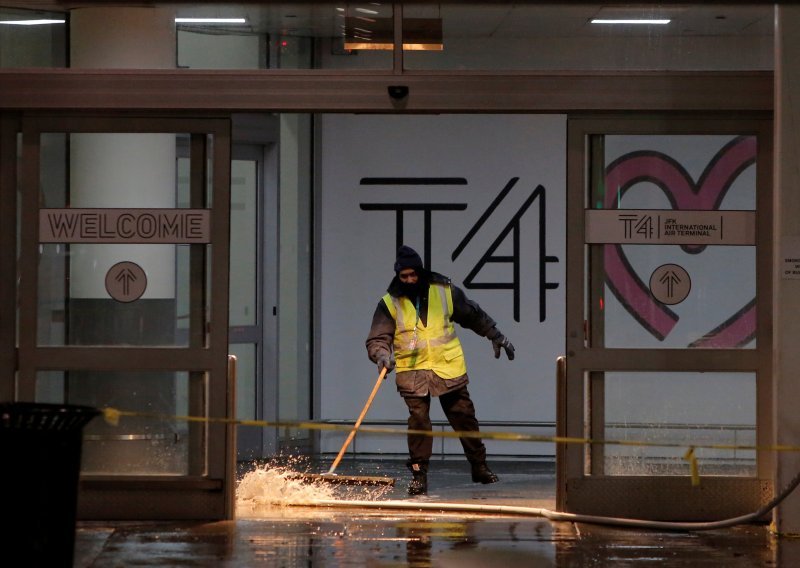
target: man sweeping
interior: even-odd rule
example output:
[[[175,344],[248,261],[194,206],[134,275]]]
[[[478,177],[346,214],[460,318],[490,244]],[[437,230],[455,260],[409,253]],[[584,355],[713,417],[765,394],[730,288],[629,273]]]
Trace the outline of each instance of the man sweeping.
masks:
[[[479,426],[467,387],[468,378],[464,354],[454,326],[454,322],[492,341],[496,359],[503,349],[509,360],[514,360],[514,347],[497,328],[495,321],[447,277],[425,269],[419,255],[409,246],[400,246],[394,267],[396,274],[375,310],[366,346],[369,358],[378,365],[378,369],[396,370],[396,385],[409,410],[408,426],[410,430],[432,430],[430,415],[431,397],[437,397],[450,424],[455,431],[478,432]],[[427,475],[433,444],[432,436],[408,434],[409,459],[406,463],[414,476],[407,489],[410,495],[427,495]],[[497,482],[498,478],[486,464],[486,448],[479,437],[460,437],[464,452],[471,466],[472,482],[487,484]]]

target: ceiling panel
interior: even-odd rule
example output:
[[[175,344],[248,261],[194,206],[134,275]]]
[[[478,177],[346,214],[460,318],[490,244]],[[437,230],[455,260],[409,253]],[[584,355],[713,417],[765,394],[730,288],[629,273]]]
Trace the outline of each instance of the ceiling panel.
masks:
[[[534,35],[542,37],[630,35],[702,35],[719,36],[772,35],[774,26],[773,4],[738,4],[700,3],[695,4],[645,3],[630,4],[524,3],[433,3],[405,5],[406,15],[432,17],[439,12],[443,18],[445,34],[454,37],[490,38],[495,37],[519,38]],[[359,7],[380,11],[376,17],[391,14],[391,3],[370,2],[354,3],[325,3],[305,2],[283,3],[172,2],[168,3],[103,0],[81,2],[50,0],[0,1],[0,5],[7,7],[65,12],[70,9],[91,6],[145,6],[160,5],[172,8],[182,17],[245,17],[248,24],[233,26],[207,26],[202,29],[233,32],[328,37],[338,35],[343,13],[351,13]],[[646,17],[667,17],[673,21],[665,26],[602,26],[589,23],[592,17]]]

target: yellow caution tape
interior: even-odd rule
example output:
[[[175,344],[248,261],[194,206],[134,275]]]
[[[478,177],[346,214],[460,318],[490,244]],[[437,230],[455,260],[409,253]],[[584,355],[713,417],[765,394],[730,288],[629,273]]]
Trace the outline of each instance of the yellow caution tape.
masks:
[[[107,423],[113,426],[118,426],[121,413],[117,409],[106,407],[103,411],[104,418]]]
[[[692,486],[699,486],[700,484],[699,470],[694,446],[691,446],[687,451],[683,457],[683,459],[689,462],[690,469],[691,481]]]
[[[433,431],[367,426],[359,427],[359,433],[405,436],[409,434],[442,438],[476,438],[509,441],[555,443],[559,444],[606,445],[671,448],[686,448],[686,442],[652,442],[640,440],[616,440],[537,435],[510,432],[484,431]],[[108,424],[118,425],[120,417],[134,417],[178,421],[212,423],[270,428],[292,428],[302,430],[333,431],[351,432],[354,426],[345,424],[334,424],[325,422],[244,420],[228,418],[171,415],[126,411],[108,407],[102,410]],[[800,452],[800,446],[784,445],[763,446],[732,444],[694,444],[683,458],[691,462],[695,449],[738,450],[788,452]]]

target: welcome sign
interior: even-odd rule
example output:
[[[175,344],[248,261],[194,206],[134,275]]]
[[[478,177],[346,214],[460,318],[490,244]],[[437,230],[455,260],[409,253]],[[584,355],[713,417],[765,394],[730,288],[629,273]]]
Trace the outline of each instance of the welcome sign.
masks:
[[[45,243],[67,242],[72,243],[166,243],[179,244],[206,243],[210,242],[210,210],[206,209],[90,209],[69,208],[65,209],[40,209],[39,214],[39,241]]]

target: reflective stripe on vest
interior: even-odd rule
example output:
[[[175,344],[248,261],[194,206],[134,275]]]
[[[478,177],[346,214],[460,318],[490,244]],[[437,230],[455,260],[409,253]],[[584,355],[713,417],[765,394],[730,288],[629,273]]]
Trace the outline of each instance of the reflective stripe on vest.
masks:
[[[424,370],[432,370],[439,376],[446,379],[456,378],[466,374],[466,367],[463,351],[452,321],[453,305],[451,287],[432,283],[429,288],[427,326],[423,324],[413,303],[406,297],[398,298],[387,294],[382,298],[396,324],[394,339],[394,349],[397,371]]]

